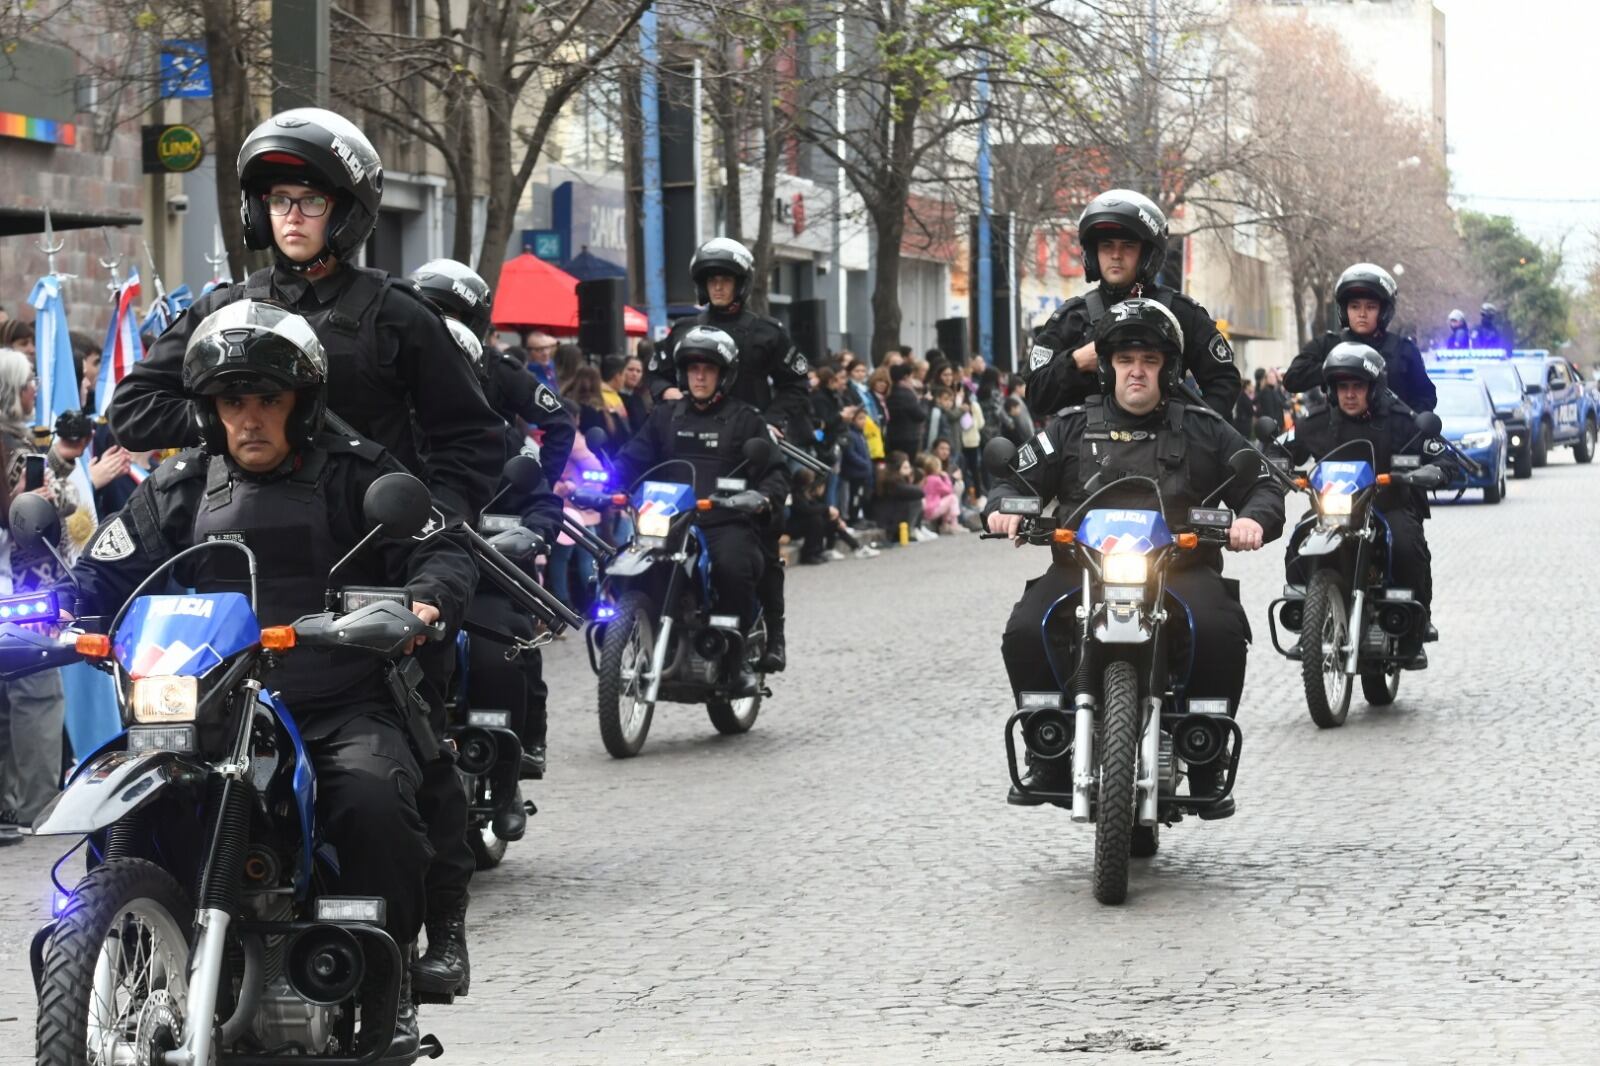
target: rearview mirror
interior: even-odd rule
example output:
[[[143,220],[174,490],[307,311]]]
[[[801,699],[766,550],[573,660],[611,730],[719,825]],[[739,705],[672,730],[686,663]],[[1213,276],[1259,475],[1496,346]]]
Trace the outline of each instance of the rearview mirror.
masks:
[[[1259,455],[1253,449],[1241,449],[1232,454],[1229,460],[1229,466],[1236,478],[1243,481],[1253,480],[1261,476],[1262,466]]]
[[[1254,423],[1256,437],[1261,440],[1270,440],[1276,437],[1280,431],[1278,423],[1269,416],[1261,416],[1256,419]]]
[[[771,465],[773,461],[775,450],[771,440],[763,436],[748,439],[743,446],[742,453],[745,460],[753,470],[760,471]]]
[[[1543,388],[1542,384],[1536,383],[1529,383],[1525,385],[1525,393],[1528,395],[1536,395],[1543,392]]]
[[[1016,447],[1009,439],[996,436],[984,446],[982,458],[985,471],[993,477],[1004,479],[1012,473],[1011,468],[1017,453]]]
[[[1421,412],[1415,415],[1415,423],[1422,434],[1429,437],[1438,436],[1442,430],[1442,421],[1434,412]]]
[[[39,495],[32,493],[23,493],[13,500],[9,513],[9,522],[11,534],[18,544],[26,549],[37,550],[46,544],[53,545],[59,541],[61,532],[59,514],[54,505]]]
[[[599,452],[609,443],[610,437],[602,427],[594,426],[584,432],[585,442],[591,452]]]
[[[526,454],[518,454],[509,459],[503,469],[503,476],[514,487],[525,492],[530,492],[539,488],[544,479],[543,471],[538,461]]]
[[[368,524],[381,530],[385,536],[398,539],[411,537],[423,531],[432,518],[433,508],[430,494],[421,481],[408,473],[392,472],[379,477],[369,487],[363,499],[363,512]]]

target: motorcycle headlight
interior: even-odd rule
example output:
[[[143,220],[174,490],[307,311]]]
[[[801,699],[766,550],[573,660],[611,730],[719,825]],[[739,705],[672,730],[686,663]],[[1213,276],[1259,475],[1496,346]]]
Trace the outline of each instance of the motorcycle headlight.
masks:
[[[637,527],[639,535],[643,537],[666,537],[670,531],[671,516],[657,512],[652,512],[638,516]]]
[[[1337,493],[1327,493],[1322,496],[1320,502],[1320,508],[1323,515],[1336,516],[1347,516],[1351,514],[1353,499],[1353,494]]]
[[[1104,556],[1102,571],[1103,582],[1108,585],[1122,585],[1141,586],[1145,584],[1148,572],[1147,560],[1144,555],[1123,553]]]
[[[155,676],[137,679],[133,685],[130,705],[134,722],[141,724],[163,724],[194,721],[196,715],[198,696],[198,677]]]
[[[1489,447],[1493,442],[1495,434],[1491,431],[1482,431],[1463,435],[1460,441],[1462,447],[1468,449],[1479,449]]]

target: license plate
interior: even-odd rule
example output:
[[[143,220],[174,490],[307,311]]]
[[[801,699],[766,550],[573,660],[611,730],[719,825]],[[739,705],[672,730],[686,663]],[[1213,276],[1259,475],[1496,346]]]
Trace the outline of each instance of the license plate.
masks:
[[[711,615],[709,618],[709,624],[713,627],[718,628],[739,629],[739,621],[738,616],[728,615]]]
[[[1420,465],[1421,460],[1419,456],[1411,455],[1394,455],[1391,460],[1393,468],[1397,469],[1416,468]]]
[[[505,710],[481,710],[479,711],[469,711],[467,720],[469,726],[485,728],[509,728],[510,720],[510,712]]]
[[[737,478],[722,478],[717,478],[715,482],[716,491],[733,492],[738,492],[747,490],[748,484],[746,480]]]

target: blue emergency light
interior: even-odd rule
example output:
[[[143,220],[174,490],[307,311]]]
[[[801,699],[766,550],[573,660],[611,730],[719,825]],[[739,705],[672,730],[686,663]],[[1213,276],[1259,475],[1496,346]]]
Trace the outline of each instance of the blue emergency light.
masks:
[[[602,603],[595,606],[593,612],[593,616],[596,621],[608,621],[614,619],[617,613],[616,607],[612,605]]]
[[[35,623],[60,621],[60,608],[57,595],[54,591],[0,598],[0,622],[18,622]]]
[[[582,470],[582,478],[584,481],[604,483],[608,480],[608,473],[603,470]]]

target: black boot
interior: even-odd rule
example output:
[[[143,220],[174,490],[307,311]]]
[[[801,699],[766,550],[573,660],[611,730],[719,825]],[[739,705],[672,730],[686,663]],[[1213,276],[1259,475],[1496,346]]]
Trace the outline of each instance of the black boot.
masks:
[[[1214,796],[1221,791],[1224,781],[1222,768],[1214,763],[1204,766],[1190,768],[1188,772],[1191,796],[1198,798],[1206,798]],[[1236,805],[1231,795],[1218,802],[1200,810],[1198,815],[1201,820],[1219,820],[1231,817],[1236,812]]]
[[[1027,755],[1026,759],[1027,773],[1020,779],[1023,787],[1031,791],[1070,793],[1072,785],[1070,757],[1046,760]],[[1038,806],[1052,801],[1041,796],[1022,792],[1014,784],[1008,791],[1007,802],[1012,805],[1025,806]]]
[[[413,1063],[420,1055],[420,1039],[417,1010],[414,1003],[411,975],[403,970],[394,1014],[393,1034],[386,1051],[377,1059],[379,1063]],[[357,1052],[364,1054],[372,1049],[379,1033],[387,1029],[388,1004],[381,975],[375,973],[361,996],[360,1031],[357,1043]]]
[[[429,914],[425,922],[428,945],[426,953],[413,965],[411,972],[418,990],[436,995],[467,995],[470,984],[470,969],[465,928],[466,900],[459,907],[441,915]]]
[[[782,672],[786,666],[786,649],[784,631],[784,619],[780,617],[769,617],[767,624],[767,635],[764,653],[757,665],[758,670],[764,674]]]
[[[527,813],[524,799],[519,786],[512,784],[507,792],[505,800],[498,803],[491,825],[496,836],[505,841],[512,842],[522,839],[525,834],[527,823]]]
[[[521,779],[543,779],[546,768],[546,747],[541,744],[525,746],[521,758],[519,775]]]

